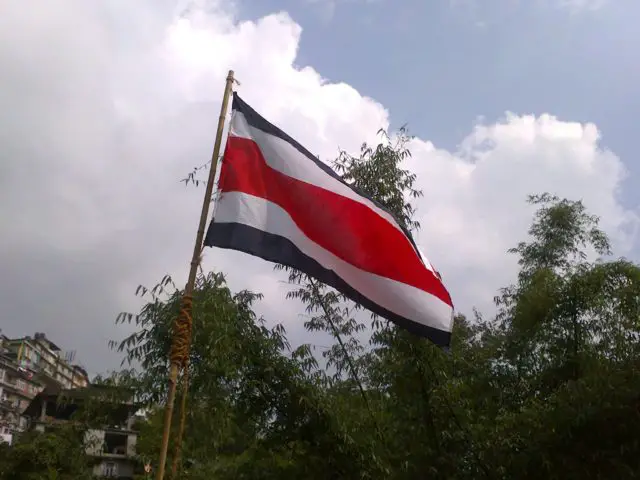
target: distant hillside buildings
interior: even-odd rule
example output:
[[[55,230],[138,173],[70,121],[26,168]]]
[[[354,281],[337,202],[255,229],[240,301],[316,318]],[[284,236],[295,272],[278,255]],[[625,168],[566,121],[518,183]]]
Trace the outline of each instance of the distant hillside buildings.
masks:
[[[133,429],[137,407],[133,402],[132,393],[117,387],[90,385],[87,373],[81,366],[73,363],[74,356],[72,352],[65,353],[43,333],[14,339],[8,338],[0,333],[0,440],[12,443],[16,434],[29,429],[41,432],[51,431],[62,425],[74,422],[72,415],[88,401],[107,406],[109,414],[104,424],[87,426],[85,441],[86,454],[92,459],[94,476],[100,477],[132,479],[136,470],[142,467],[136,455],[137,432]]]
[[[73,364],[73,354],[63,354],[60,348],[46,337],[45,333],[37,333],[33,336],[12,339],[0,334],[0,440],[11,442],[14,433],[22,431],[27,427],[27,419],[23,414],[35,396],[47,387],[69,389],[83,388],[89,385],[88,373],[81,366]]]
[[[134,429],[138,407],[134,402],[132,392],[116,387],[95,385],[84,388],[60,389],[48,387],[36,396],[23,414],[29,418],[29,428],[41,432],[54,431],[59,427],[74,421],[74,414],[85,405],[101,410],[100,406],[105,407],[104,412],[108,415],[100,415],[102,424],[94,424],[87,428],[84,438],[86,454],[91,458],[95,477],[104,478],[133,479],[136,472],[140,473],[142,465],[136,454],[137,433]]]

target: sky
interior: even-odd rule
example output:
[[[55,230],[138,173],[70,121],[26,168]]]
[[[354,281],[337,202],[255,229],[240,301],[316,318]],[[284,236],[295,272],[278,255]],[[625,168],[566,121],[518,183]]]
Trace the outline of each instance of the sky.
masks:
[[[488,317],[494,314],[493,295],[516,278],[517,264],[505,251],[524,239],[534,211],[526,203],[527,194],[546,192],[584,202],[612,239],[616,255],[638,260],[639,192],[633,187],[640,179],[640,164],[636,154],[640,108],[640,63],[637,56],[640,34],[633,21],[640,15],[640,3],[634,0],[253,0],[51,0],[0,2],[0,329],[11,338],[43,331],[94,374],[118,367],[121,356],[109,350],[107,341],[124,337],[131,329],[113,324],[119,311],[137,311],[142,303],[134,294],[138,284],[152,286],[168,273],[181,285],[186,277],[204,190],[179,183],[187,173],[210,158],[227,70],[235,70],[240,95],[259,112],[329,163],[341,148],[356,153],[363,141],[375,143],[378,128],[395,129],[406,123],[414,137],[406,167],[413,171],[425,196],[418,201],[419,245],[443,276],[459,313],[471,314],[474,307]],[[257,309],[270,325],[283,322],[293,344],[317,341],[303,329],[300,305],[283,300],[287,289],[270,264],[238,252],[206,250],[203,268],[224,272],[233,291],[248,288],[265,294]]]

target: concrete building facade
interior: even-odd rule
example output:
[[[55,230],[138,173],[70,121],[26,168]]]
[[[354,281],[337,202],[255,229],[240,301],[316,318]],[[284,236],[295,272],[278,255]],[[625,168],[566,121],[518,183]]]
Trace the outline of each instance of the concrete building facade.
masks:
[[[72,364],[69,360],[69,356],[65,357],[59,347],[46,337],[45,333],[37,332],[33,337],[29,336],[13,339],[7,339],[6,348],[12,353],[18,366],[47,376],[66,389],[86,387],[89,383],[88,375],[82,367]]]
[[[86,387],[89,383],[87,372],[81,366],[71,364],[61,353],[61,349],[47,338],[44,333],[37,333],[32,337],[28,336],[22,338],[12,339],[0,334],[0,440],[11,443],[14,435],[24,430],[27,426],[27,420],[23,413],[33,398],[47,387],[60,387],[69,389]]]
[[[23,431],[26,427],[26,418],[22,417],[22,413],[27,407],[31,401],[44,387],[33,378],[33,374],[25,370],[18,367],[8,358],[0,354],[0,434],[12,436],[15,432]],[[10,437],[3,437],[6,439],[10,439]]]
[[[93,474],[98,477],[117,478],[122,480],[135,478],[136,468],[140,468],[136,453],[137,433],[134,429],[135,415],[137,408],[132,401],[118,400],[116,409],[111,398],[109,423],[102,425],[88,427],[84,435],[85,452],[93,459]],[[89,399],[93,402],[100,401],[108,387],[91,386],[86,388],[65,390],[46,389],[34,398],[25,413],[29,420],[30,428],[41,432],[45,432],[58,426],[74,420],[73,414]],[[58,401],[62,398],[63,402]]]

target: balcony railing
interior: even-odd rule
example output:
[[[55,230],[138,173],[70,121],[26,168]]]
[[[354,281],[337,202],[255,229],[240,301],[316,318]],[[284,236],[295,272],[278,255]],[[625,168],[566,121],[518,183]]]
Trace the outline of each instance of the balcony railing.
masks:
[[[12,380],[9,376],[5,375],[4,377],[0,379],[0,384],[11,386],[15,386],[15,381]]]
[[[15,410],[19,408],[19,403],[6,399],[0,399],[0,407],[5,407],[3,408],[8,409]]]

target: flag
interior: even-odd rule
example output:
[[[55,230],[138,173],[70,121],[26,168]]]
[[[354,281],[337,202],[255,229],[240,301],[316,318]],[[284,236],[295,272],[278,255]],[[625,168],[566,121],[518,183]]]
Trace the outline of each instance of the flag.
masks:
[[[231,122],[218,185],[219,197],[203,245],[240,251],[299,270],[334,288],[362,306],[398,325],[441,346],[449,346],[453,319],[453,306],[450,296],[437,273],[419,251],[409,232],[383,207],[347,184],[334,171],[288,135],[264,119],[234,92]]]

